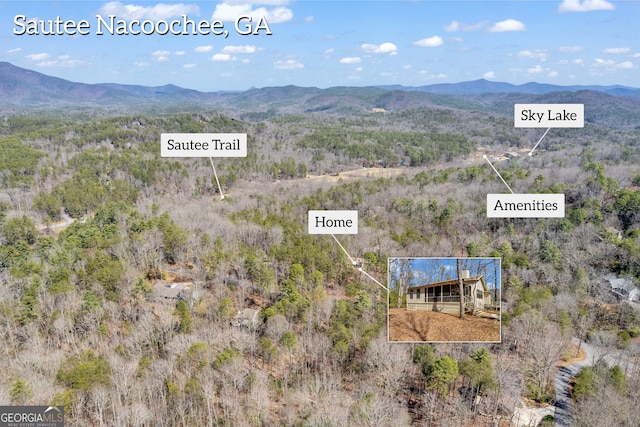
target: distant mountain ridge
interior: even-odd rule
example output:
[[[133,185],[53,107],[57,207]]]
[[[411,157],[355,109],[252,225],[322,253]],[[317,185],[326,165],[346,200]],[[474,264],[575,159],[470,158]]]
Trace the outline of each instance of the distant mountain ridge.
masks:
[[[446,83],[421,86],[412,86],[392,85],[376,86],[384,89],[391,90],[417,91],[438,94],[463,95],[474,95],[486,93],[511,93],[534,94],[544,94],[552,92],[565,91],[576,92],[574,91],[589,90],[606,93],[613,96],[627,96],[640,98],[640,89],[636,88],[619,85],[602,86],[600,85],[576,85],[564,86],[531,82],[519,85],[502,82],[496,82],[483,79],[457,83]]]
[[[123,109],[181,110],[212,109],[248,120],[261,120],[278,115],[303,113],[351,115],[367,114],[376,111],[396,112],[418,108],[443,108],[483,112],[503,116],[512,116],[514,103],[581,103],[585,105],[585,122],[620,129],[640,129],[640,90],[623,86],[558,86],[535,83],[520,85],[483,80],[416,87],[395,86],[333,87],[324,89],[313,87],[288,86],[256,88],[237,92],[202,92],[169,84],[160,86],[129,85],[112,83],[90,84],[73,82],[15,66],[6,62],[0,62],[0,101],[5,109],[52,108],[81,108],[107,107],[119,112]]]
[[[157,87],[109,83],[89,84],[73,82],[16,66],[7,62],[0,62],[0,100],[5,103],[13,104],[76,103],[123,104],[145,102],[150,102],[171,97],[171,101],[197,100],[208,99],[217,95],[179,87],[171,84]]]
[[[300,96],[319,95],[323,93],[335,95],[352,95],[375,88],[387,91],[418,92],[446,95],[515,94],[542,94],[565,91],[573,92],[587,90],[600,92],[619,97],[624,96],[640,98],[640,89],[621,85],[602,86],[598,85],[580,85],[564,86],[531,82],[519,85],[482,79],[456,83],[444,83],[421,86],[381,85],[368,87],[338,87],[323,89],[312,87],[287,86],[279,87],[252,88],[246,91],[230,92],[226,91],[212,92],[204,92],[184,88],[171,84],[156,87],[150,86],[109,83],[88,84],[73,82],[16,66],[7,62],[0,62],[0,99],[7,101],[46,101],[51,97],[55,100],[80,101],[125,101],[135,99],[165,97],[169,96],[184,99],[227,97],[231,95],[249,94],[259,96],[274,95],[277,91],[279,96]]]

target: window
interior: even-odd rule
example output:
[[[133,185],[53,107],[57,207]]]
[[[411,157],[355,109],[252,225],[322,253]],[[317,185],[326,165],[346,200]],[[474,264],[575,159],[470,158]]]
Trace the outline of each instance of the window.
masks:
[[[450,291],[451,285],[445,285],[443,286],[442,295],[444,296],[448,296],[450,295]]]
[[[420,289],[417,289],[417,299],[420,299]]]
[[[413,290],[411,290],[410,293],[410,299],[413,299]]]
[[[483,299],[483,291],[481,290],[477,290],[476,293],[476,299],[480,299],[479,300]]]

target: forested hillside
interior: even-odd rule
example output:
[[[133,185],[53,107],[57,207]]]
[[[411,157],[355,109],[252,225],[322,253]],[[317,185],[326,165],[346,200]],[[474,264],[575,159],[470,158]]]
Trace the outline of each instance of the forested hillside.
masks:
[[[342,89],[294,114],[285,99],[280,107],[190,111],[153,113],[151,109],[92,110],[64,114],[54,111],[5,113],[0,120],[0,333],[6,373],[0,381],[0,401],[6,404],[63,404],[68,425],[185,426],[493,426],[524,425],[525,415],[556,402],[555,373],[589,349],[597,358],[572,381],[573,426],[639,426],[636,404],[640,398],[640,307],[617,296],[603,277],[612,274],[637,284],[640,278],[640,132],[628,123],[639,112],[631,101],[615,117],[598,115],[582,129],[553,129],[532,157],[525,155],[540,137],[543,129],[516,129],[500,108],[481,108],[480,101],[439,95],[439,105],[403,105],[418,95],[357,96],[358,108]],[[390,343],[387,339],[388,292],[354,268],[332,237],[307,234],[307,211],[317,209],[357,209],[361,225],[357,235],[339,236],[341,243],[372,277],[386,285],[388,257],[500,257],[502,261],[502,343]],[[248,157],[214,160],[225,198],[221,201],[209,159],[160,158],[160,133],[247,133]],[[564,193],[567,205],[564,219],[491,219],[486,216],[486,194],[508,191],[482,155],[490,156],[507,184],[519,193]],[[518,158],[503,160],[505,152],[521,152]],[[165,291],[185,288],[178,296]]]

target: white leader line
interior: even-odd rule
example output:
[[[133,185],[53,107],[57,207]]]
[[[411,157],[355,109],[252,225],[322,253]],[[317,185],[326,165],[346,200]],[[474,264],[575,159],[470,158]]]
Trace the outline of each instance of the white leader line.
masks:
[[[218,187],[220,195],[220,199],[222,200],[224,199],[224,195],[222,191],[222,190],[218,177],[213,161],[212,157],[209,157],[210,161]]]
[[[331,235],[336,242],[343,251],[346,254],[350,261],[353,266],[355,266],[356,262],[355,261],[349,254],[338,240],[333,233]]]
[[[383,285],[373,277],[361,268],[358,268],[358,270],[366,276],[377,284],[388,292],[389,292],[389,289]]]
[[[548,128],[544,133],[542,136],[531,150],[528,154],[529,156],[533,156],[532,155],[534,151],[540,143],[544,138],[548,132],[551,128]]]
[[[502,181],[512,194],[514,194],[513,190],[510,187],[503,178],[500,174],[495,168],[486,155],[483,155],[483,158],[488,162],[491,167]]]
[[[334,234],[330,234],[342,250],[347,256],[351,262],[353,267],[356,268],[356,261],[353,259],[342,245],[335,236]],[[364,271],[362,267],[358,267],[357,270],[362,273],[370,279],[388,292],[389,292],[389,289],[383,285],[377,280],[365,271]]]

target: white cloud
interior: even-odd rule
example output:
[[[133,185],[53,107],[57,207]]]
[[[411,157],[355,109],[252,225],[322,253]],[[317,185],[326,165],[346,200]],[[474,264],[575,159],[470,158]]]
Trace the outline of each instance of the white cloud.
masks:
[[[197,64],[191,63],[189,64],[185,64],[184,63],[183,68],[188,69],[194,68],[198,65]]]
[[[455,20],[448,24],[443,27],[446,32],[451,32],[464,31],[466,32],[479,30],[486,26],[486,22],[482,21],[475,24],[470,24],[462,23],[456,20]]]
[[[291,70],[304,68],[303,64],[293,59],[288,59],[290,60],[282,61],[276,61],[273,66],[277,69],[284,70]]]
[[[444,30],[447,32],[455,32],[459,30],[460,28],[460,24],[458,21],[454,20],[449,24],[444,26]]]
[[[210,58],[214,61],[219,62],[225,62],[230,61],[234,59],[231,55],[223,53],[217,53],[219,54],[215,54]]]
[[[174,55],[179,56],[183,56],[187,53],[184,51],[176,51],[175,50]]]
[[[488,79],[494,79],[495,77],[495,73],[494,71],[490,71],[483,74],[483,78]]]
[[[254,5],[258,4],[262,5],[277,6],[282,6],[287,5],[291,2],[288,0],[227,0],[224,2],[229,4]]]
[[[590,64],[589,71],[591,75],[595,75],[599,76],[604,75],[605,72],[614,73],[619,70],[624,70],[636,68],[634,64],[630,61],[625,61],[617,63],[610,59],[595,58],[594,62]]]
[[[503,32],[522,31],[526,31],[526,26],[521,22],[514,19],[506,19],[508,20],[501,21],[494,24],[489,30],[489,32]]]
[[[280,23],[290,21],[293,17],[293,13],[290,9],[283,7],[278,7],[271,9],[267,9],[263,7],[253,9],[250,1],[245,1],[241,3],[226,1],[217,5],[212,15],[212,20],[218,20],[226,22],[234,21],[241,16],[252,16],[252,22],[257,23],[261,17],[265,17],[269,24],[276,23]],[[262,4],[270,4],[267,2],[258,2]]]
[[[539,65],[534,66],[536,67],[529,68],[527,69],[527,73],[532,74],[538,74],[548,70],[548,68],[544,68]]]
[[[632,50],[629,48],[608,48],[603,50],[603,53],[612,54],[623,54],[628,53]]]
[[[616,64],[616,67],[622,69],[629,69],[634,68],[634,66],[632,62],[628,61],[624,61],[624,62]]]
[[[548,77],[555,78],[553,77],[557,77],[558,73],[557,71],[552,71],[548,73]]]
[[[610,67],[616,64],[615,63],[613,60],[607,60],[600,58],[595,58],[594,66],[605,67]]]
[[[440,46],[444,44],[442,37],[438,36],[431,36],[433,37],[425,38],[421,39],[414,42],[413,43],[414,46],[423,47],[436,47]]]
[[[155,61],[161,62],[168,61],[169,59],[170,52],[168,51],[163,51],[157,50],[152,53],[152,56]]]
[[[268,20],[269,23],[281,23],[289,21],[293,18],[293,12],[287,8],[282,7],[268,10],[262,8],[256,9],[255,13],[259,16],[265,16]]]
[[[42,60],[35,65],[41,67],[54,67],[71,68],[87,64],[84,60],[71,58],[71,56],[66,54],[58,55],[55,59],[47,60]],[[48,53],[45,59],[49,58]]]
[[[235,21],[239,16],[248,15],[252,15],[252,9],[250,4],[231,4],[227,2],[217,4],[212,16],[212,20],[231,21]]]
[[[445,79],[449,77],[447,75],[443,73],[437,74],[431,74],[426,70],[421,70],[420,69],[419,74],[423,76],[427,79]]]
[[[558,46],[558,51],[565,53],[574,53],[579,52],[583,50],[583,47],[581,46],[560,46],[559,48]]]
[[[361,58],[359,57],[344,57],[339,60],[339,63],[344,64],[356,64],[361,62]]]
[[[227,46],[222,49],[223,54],[224,53],[234,53],[251,54],[255,53],[259,50],[261,50],[259,48],[253,45],[238,45],[236,46]]]
[[[363,70],[363,67],[359,66],[360,67],[356,67],[355,70],[355,71],[360,72],[364,71]]]
[[[584,61],[581,59],[576,59],[572,61],[573,63],[581,66],[584,65]]]
[[[13,48],[15,49],[11,49],[5,52],[6,55],[11,55],[19,52],[23,49],[19,48]]]
[[[335,51],[335,49],[333,48],[328,48],[330,49],[326,49],[324,52],[325,55],[330,55],[334,53]]]
[[[174,17],[178,17],[184,14],[192,14],[199,15],[200,11],[198,5],[189,5],[181,3],[177,4],[158,4],[154,6],[144,6],[131,4],[125,5],[118,1],[114,1],[106,4],[99,9],[98,14],[103,15],[116,15],[118,18],[130,20],[135,19],[145,19],[160,20]]]
[[[603,10],[614,10],[615,6],[611,3],[605,0],[563,0],[558,9],[559,12],[585,12]]]
[[[314,16],[307,16],[306,18],[305,16],[304,22],[309,23],[310,23],[314,22],[315,18]]]
[[[213,50],[213,46],[209,45],[202,45],[204,46],[199,46],[194,49],[197,52],[203,53],[207,52],[211,52],[209,51]]]
[[[379,45],[371,44],[362,44],[362,48],[365,52],[370,53],[387,53],[394,56],[397,52],[397,47],[395,44],[388,42]]]
[[[532,50],[527,50],[521,51],[518,53],[518,57],[523,58],[530,58],[537,59],[541,61],[546,61],[548,58],[548,52],[545,50],[538,49],[531,51]]]
[[[37,54],[31,54],[26,56],[27,59],[34,61],[42,61],[50,57],[51,56],[47,53],[39,53]]]
[[[54,67],[59,62],[55,60],[50,60],[52,61],[42,61],[36,64],[37,67]]]

